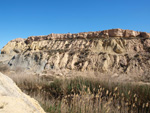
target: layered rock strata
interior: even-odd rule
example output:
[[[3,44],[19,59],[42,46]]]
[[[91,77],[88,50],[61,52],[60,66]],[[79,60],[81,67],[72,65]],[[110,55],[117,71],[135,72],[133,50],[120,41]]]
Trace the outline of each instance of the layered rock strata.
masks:
[[[108,30],[93,32],[83,32],[75,34],[67,33],[69,34],[53,34],[53,33],[49,35],[43,36],[32,36],[27,38],[26,43],[28,44],[34,41],[50,40],[65,39],[85,39],[98,38],[102,38],[117,37],[121,38],[122,37],[126,38],[137,37],[150,38],[150,34],[145,32],[139,32],[131,30],[114,29],[113,29]]]
[[[149,79],[148,75],[150,67],[150,34],[145,32],[140,32],[129,30],[116,29],[107,30],[94,32],[88,32],[73,34],[67,33],[69,34],[52,34],[44,36],[32,36],[25,39],[16,39],[9,42],[1,51],[2,55],[0,61],[3,62],[13,69],[13,68],[20,67],[37,73],[41,73],[45,71],[52,70],[59,70],[66,69],[70,71],[92,71],[101,73],[114,74],[126,74],[131,75],[135,74],[141,79]],[[7,59],[4,59],[5,54],[11,56]]]

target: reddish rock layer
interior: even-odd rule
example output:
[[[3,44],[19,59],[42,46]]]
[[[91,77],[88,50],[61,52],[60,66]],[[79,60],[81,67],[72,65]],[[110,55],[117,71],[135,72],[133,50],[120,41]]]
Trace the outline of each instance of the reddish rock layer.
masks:
[[[100,31],[92,32],[83,32],[75,34],[68,33],[66,34],[54,34],[54,33],[44,36],[32,36],[27,38],[26,42],[27,44],[33,41],[49,40],[62,39],[73,39],[78,38],[76,39],[81,38],[81,39],[84,38],[82,39],[86,38],[84,39],[88,38],[86,39],[93,38],[101,38],[116,37],[120,38],[122,37],[126,38],[137,37],[150,38],[150,33],[143,32],[139,32],[131,30],[115,29],[111,29],[109,30]]]

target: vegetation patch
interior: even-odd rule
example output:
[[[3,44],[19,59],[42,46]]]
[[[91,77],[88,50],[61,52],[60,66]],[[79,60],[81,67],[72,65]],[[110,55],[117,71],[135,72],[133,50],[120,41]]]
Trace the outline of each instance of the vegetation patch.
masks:
[[[26,93],[30,95],[32,97],[39,101],[39,102],[45,110],[46,111],[50,113],[107,113],[129,113],[133,112],[138,113],[149,113],[150,111],[150,86],[146,85],[129,84],[107,82],[92,78],[88,78],[78,77],[77,78],[71,79],[55,79],[50,83],[43,81],[38,82],[40,81],[34,79],[34,82],[29,80],[26,80],[22,83],[18,81],[17,83],[20,88]]]

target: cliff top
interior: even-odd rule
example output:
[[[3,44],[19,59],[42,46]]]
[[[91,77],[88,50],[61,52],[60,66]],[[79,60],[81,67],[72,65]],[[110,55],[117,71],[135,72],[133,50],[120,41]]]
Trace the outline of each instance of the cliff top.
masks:
[[[125,30],[118,28],[116,29],[112,29],[100,31],[92,32],[83,32],[71,34],[72,33],[62,34],[55,34],[53,33],[48,35],[40,36],[31,36],[26,39],[25,39],[18,38],[11,41],[25,41],[27,44],[32,42],[33,41],[49,40],[66,39],[83,39],[98,38],[105,38],[114,37],[123,38],[121,37],[126,38],[137,37],[150,38],[150,33],[145,32],[141,32],[130,30]]]

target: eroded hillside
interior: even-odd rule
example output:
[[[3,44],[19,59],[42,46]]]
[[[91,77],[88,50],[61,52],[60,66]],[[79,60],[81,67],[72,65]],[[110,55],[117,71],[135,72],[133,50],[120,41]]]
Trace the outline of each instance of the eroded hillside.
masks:
[[[130,30],[114,29],[102,31],[92,32],[87,32],[75,34],[52,34],[44,36],[36,36],[28,37],[27,39],[23,39],[19,38],[11,41],[1,50],[1,64],[7,64],[12,70],[18,67],[26,70],[24,71],[29,71],[37,73],[41,75],[52,76],[56,74],[58,77],[82,75],[87,76],[95,76],[114,80],[143,81],[148,82],[150,77],[149,75],[150,63],[150,34],[145,32],[138,32]]]

